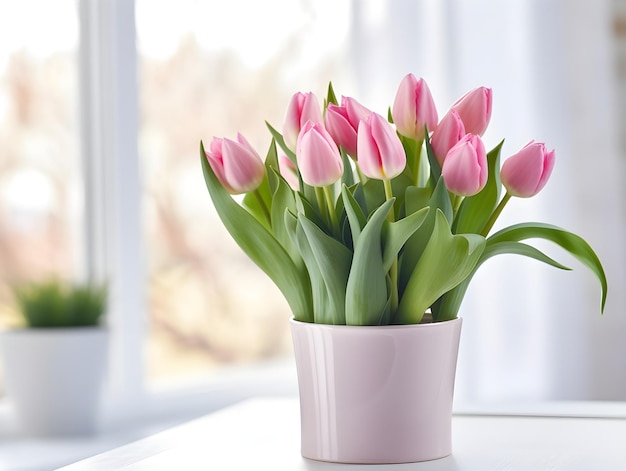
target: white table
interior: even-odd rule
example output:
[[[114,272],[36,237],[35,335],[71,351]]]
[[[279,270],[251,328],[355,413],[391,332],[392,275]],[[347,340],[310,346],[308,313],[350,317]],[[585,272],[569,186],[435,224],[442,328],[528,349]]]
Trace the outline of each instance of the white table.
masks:
[[[250,400],[147,438],[62,468],[63,471],[160,470],[207,470],[338,471],[376,471],[383,470],[406,471],[504,471],[579,470],[626,471],[626,419],[620,418],[473,415],[454,415],[453,420],[453,455],[443,459],[421,463],[394,465],[346,465],[318,462],[302,458],[299,451],[299,408],[297,398]]]

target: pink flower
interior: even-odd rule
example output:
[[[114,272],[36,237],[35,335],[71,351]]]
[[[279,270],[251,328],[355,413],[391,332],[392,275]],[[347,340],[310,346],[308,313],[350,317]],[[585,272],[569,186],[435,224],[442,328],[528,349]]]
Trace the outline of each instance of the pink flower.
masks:
[[[452,107],[459,115],[464,124],[466,132],[482,136],[484,133],[490,121],[492,109],[492,89],[484,87],[479,87],[470,91],[454,103]]]
[[[435,130],[438,120],[438,114],[430,91],[425,81],[421,77],[418,81],[413,74],[409,74],[400,83],[392,108],[392,115],[394,123],[399,133],[405,136],[418,140],[424,140],[424,128],[426,125],[429,131]]]
[[[357,134],[359,122],[366,120],[372,112],[352,98],[348,97],[342,97],[341,107],[330,103],[327,108],[325,118],[325,122],[326,128],[337,144],[341,146],[345,151],[349,155],[356,159],[357,157]]]
[[[471,196],[481,191],[486,184],[488,176],[488,170],[486,154],[484,145],[481,139],[477,136],[473,134],[466,134],[447,154],[442,167],[442,174],[447,188],[453,193],[463,196]]]
[[[298,136],[302,128],[307,121],[311,121],[314,123],[322,123],[322,116],[319,104],[316,97],[312,92],[304,93],[299,92],[294,94],[288,105],[283,127],[283,136],[286,146],[294,152],[296,149]]]
[[[298,168],[303,181],[309,185],[317,187],[322,187],[330,185],[334,183],[342,176],[343,170],[343,165],[341,156],[338,147],[322,124],[307,121],[298,136],[296,150]]]
[[[361,170],[367,177],[376,179],[389,180],[399,175],[404,169],[406,165],[406,156],[400,140],[393,128],[383,117],[376,113],[372,113],[366,121],[361,121],[358,128],[357,145],[359,158],[358,163]]]
[[[300,185],[297,167],[287,156],[281,155],[278,160],[280,173],[294,191],[298,191]]]
[[[431,139],[431,145],[437,160],[441,166],[442,165],[449,150],[466,134],[464,124],[456,110],[451,109],[442,119],[432,134]]]
[[[525,198],[533,196],[543,189],[549,178],[553,169],[555,162],[555,150],[547,151],[544,143],[539,143],[532,140],[518,152],[507,159],[503,164],[501,170],[501,180],[510,195]]]
[[[213,138],[206,154],[207,159],[213,171],[225,189],[232,194],[246,193],[256,189],[261,183],[265,174],[265,167],[259,155],[242,135],[238,132],[236,141],[224,138]]]

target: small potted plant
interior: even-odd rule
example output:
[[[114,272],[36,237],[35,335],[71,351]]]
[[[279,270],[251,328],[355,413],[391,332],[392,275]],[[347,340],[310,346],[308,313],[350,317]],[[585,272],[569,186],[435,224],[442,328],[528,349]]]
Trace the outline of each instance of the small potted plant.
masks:
[[[4,364],[4,374],[7,393],[15,408],[17,423],[22,433],[31,436],[84,435],[96,430],[101,388],[105,372],[108,346],[108,333],[100,324],[107,305],[107,287],[90,284],[72,285],[53,279],[19,286],[14,291],[17,308],[24,326],[3,332],[0,339]]]
[[[487,153],[482,138],[491,118],[492,90],[480,86],[460,98],[440,120],[427,83],[409,73],[400,83],[391,109],[382,115],[369,110],[352,97],[337,100],[331,84],[323,108],[312,93],[296,93],[289,104],[281,133],[267,123],[273,139],[264,162],[240,133],[236,139],[214,138],[206,150],[201,142],[201,161],[206,183],[217,212],[236,242],[282,291],[293,312],[291,325],[299,383],[303,456],[319,460],[355,463],[396,463],[436,459],[451,454],[451,409],[461,321],[457,313],[476,269],[493,256],[505,253],[523,255],[562,269],[568,268],[524,241],[538,238],[553,242],[573,255],[596,275],[601,284],[601,311],[606,301],[607,284],[602,265],[591,247],[578,235],[545,223],[521,223],[492,232],[495,222],[511,197],[528,198],[538,193],[547,182],[554,167],[555,153],[534,140],[500,164],[503,141]],[[245,194],[240,204],[230,194]]]

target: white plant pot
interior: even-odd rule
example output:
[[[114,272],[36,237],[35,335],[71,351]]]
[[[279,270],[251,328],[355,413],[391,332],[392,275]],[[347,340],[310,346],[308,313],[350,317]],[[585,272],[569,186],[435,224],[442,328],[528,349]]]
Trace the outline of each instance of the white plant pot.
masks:
[[[430,324],[370,327],[364,326],[337,326],[291,321],[300,396],[301,416],[301,452],[304,457],[323,461],[372,464],[417,462],[445,457],[451,453],[451,418],[455,375],[462,320],[458,319]]]
[[[0,337],[0,344],[4,365],[4,378],[7,395],[14,405],[16,416],[21,432],[26,435],[43,437],[91,434],[96,431],[100,405],[101,392],[107,360],[108,344],[108,332],[100,327],[77,327],[73,328],[29,328],[3,332]]]

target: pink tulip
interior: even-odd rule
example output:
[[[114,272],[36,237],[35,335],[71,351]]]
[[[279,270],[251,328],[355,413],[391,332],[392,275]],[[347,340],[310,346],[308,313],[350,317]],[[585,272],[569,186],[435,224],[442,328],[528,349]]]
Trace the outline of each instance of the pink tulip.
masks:
[[[279,168],[280,173],[294,191],[298,191],[300,185],[297,167],[287,156],[281,155],[278,160]]]
[[[438,116],[435,104],[430,91],[425,81],[422,79],[417,80],[413,74],[409,74],[400,82],[392,108],[392,114],[393,120],[399,133],[405,136],[418,140],[424,140],[424,128],[426,125],[429,131],[435,130],[438,120]]]
[[[246,193],[256,189],[261,183],[265,174],[265,167],[259,155],[243,136],[238,132],[236,141],[224,138],[213,138],[206,154],[207,159],[213,171],[226,190],[232,194]]]
[[[294,94],[288,105],[283,127],[283,136],[286,146],[294,152],[296,149],[298,136],[302,128],[307,121],[311,121],[314,123],[322,123],[322,116],[319,104],[316,97],[312,92],[304,93],[299,92]]]
[[[442,173],[447,188],[453,193],[463,196],[471,196],[481,191],[484,187],[487,181],[488,175],[488,168],[486,154],[484,145],[481,139],[477,136],[473,134],[466,134],[447,154],[443,164]]]
[[[440,165],[443,165],[444,160],[449,150],[460,141],[462,137],[466,134],[464,125],[458,113],[452,108],[442,119],[432,134],[431,139],[431,144],[436,158]]]
[[[372,112],[352,98],[348,97],[342,97],[341,107],[330,103],[327,108],[325,118],[325,122],[326,128],[337,144],[338,144],[344,149],[346,153],[356,159],[357,157],[357,134],[359,122],[366,120]]]
[[[376,113],[372,113],[366,121],[361,121],[358,128],[357,142],[359,166],[363,174],[370,178],[385,180],[389,180],[399,175],[404,169],[406,165],[406,156],[400,140],[393,128],[383,117]]]
[[[342,176],[343,170],[343,165],[341,156],[338,147],[322,124],[307,121],[298,136],[296,150],[298,167],[303,181],[309,185],[317,187],[322,187],[330,185],[334,183]]]
[[[555,150],[547,151],[544,143],[539,143],[532,140],[518,152],[507,159],[503,164],[501,170],[501,180],[510,195],[525,198],[533,196],[543,189],[549,178],[553,169],[555,162]]]
[[[484,87],[479,87],[470,91],[454,103],[452,107],[459,115],[464,124],[466,132],[482,136],[484,133],[490,121],[492,109],[492,89]]]

